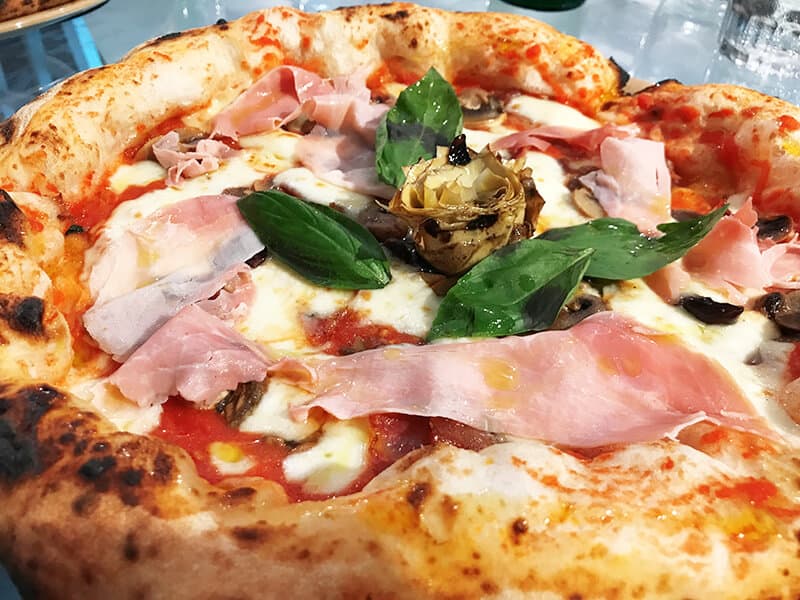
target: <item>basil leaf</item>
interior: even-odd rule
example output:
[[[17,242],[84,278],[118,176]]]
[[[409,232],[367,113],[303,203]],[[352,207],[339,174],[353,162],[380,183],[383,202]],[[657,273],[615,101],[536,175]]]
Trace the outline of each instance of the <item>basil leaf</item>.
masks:
[[[394,107],[385,114],[376,130],[376,167],[379,177],[385,182],[398,188],[402,186],[406,177],[402,168],[416,163],[421,158],[431,159],[435,154],[436,146],[449,146],[453,139],[462,132],[463,116],[454,88],[432,67],[421,79],[401,92]]]
[[[560,248],[559,244],[538,239],[529,239],[499,250],[476,265],[453,286],[443,300],[428,336],[428,340],[446,337],[484,336],[491,337],[543,330],[550,326],[567,300],[573,295],[585,272],[593,253],[591,249]]]
[[[626,220],[615,218],[600,218],[578,226],[547,230],[536,239],[555,241],[560,248],[586,249],[591,247],[595,251],[585,276],[616,280],[631,279],[646,276],[680,258],[709,233],[714,226],[724,215],[728,207],[726,205],[702,217],[682,222],[661,224],[657,228],[665,234],[659,238],[650,238],[641,234],[635,224]]]
[[[391,278],[389,263],[380,245],[368,230],[339,212],[324,206],[312,204],[278,191],[254,192],[237,201],[240,212],[270,252],[303,277],[316,284],[327,287],[341,289],[373,289],[385,287]]]

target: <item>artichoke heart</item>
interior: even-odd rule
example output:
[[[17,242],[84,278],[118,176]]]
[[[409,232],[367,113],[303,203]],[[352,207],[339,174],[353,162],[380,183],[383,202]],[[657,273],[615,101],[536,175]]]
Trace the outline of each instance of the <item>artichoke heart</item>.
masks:
[[[532,235],[535,222],[543,203],[532,182],[530,169],[519,169],[519,163],[503,164],[488,148],[478,154],[470,150],[467,164],[453,164],[448,161],[448,148],[439,147],[435,158],[417,163],[410,168],[403,188],[395,194],[389,206],[389,211],[404,218],[411,224],[414,241],[420,254],[434,267],[444,273],[453,275],[462,273],[496,250],[514,241]]]

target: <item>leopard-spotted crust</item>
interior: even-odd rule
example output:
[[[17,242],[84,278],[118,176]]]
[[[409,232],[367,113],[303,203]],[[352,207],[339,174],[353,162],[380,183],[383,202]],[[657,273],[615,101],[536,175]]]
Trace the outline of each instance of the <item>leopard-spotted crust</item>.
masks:
[[[0,3],[0,21],[4,21],[29,15],[69,3],[74,0],[2,0]]]
[[[796,597],[800,590],[800,466],[798,452],[781,444],[700,424],[683,433],[682,442],[638,444],[583,459],[534,441],[498,444],[479,453],[440,445],[407,456],[357,494],[322,502],[288,503],[277,484],[255,479],[228,480],[223,488],[202,481],[186,453],[157,439],[120,432],[57,389],[66,375],[57,369],[35,377],[0,379],[0,556],[27,597],[62,598],[667,598],[686,597],[753,598]],[[612,99],[619,81],[616,70],[588,47],[535,22],[510,15],[457,15],[406,5],[388,5],[308,15],[282,8],[146,45],[119,64],[77,76],[23,110],[0,128],[6,141],[0,149],[0,178],[13,193],[0,204],[0,250],[21,256],[0,265],[7,292],[23,300],[39,292],[45,316],[58,303],[45,289],[32,291],[29,276],[12,277],[10,264],[25,264],[30,272],[56,282],[65,268],[59,257],[80,238],[56,235],[60,222],[31,192],[55,199],[63,210],[95,192],[122,152],[174,113],[189,116],[201,125],[269,66],[288,59],[334,75],[362,63],[385,63],[398,72],[422,73],[432,62],[449,78],[484,76],[488,87],[515,88],[567,100],[592,115],[605,104],[607,119],[633,119],[623,108],[631,99]],[[15,329],[43,357],[48,339],[72,340],[68,328],[49,337]]]

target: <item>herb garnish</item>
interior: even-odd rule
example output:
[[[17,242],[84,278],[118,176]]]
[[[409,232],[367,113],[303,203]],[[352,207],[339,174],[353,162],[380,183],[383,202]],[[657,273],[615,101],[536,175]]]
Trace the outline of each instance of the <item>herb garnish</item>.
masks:
[[[463,116],[458,98],[453,87],[432,67],[421,79],[401,92],[398,97],[395,106],[384,115],[376,131],[376,167],[379,177],[385,182],[398,188],[402,186],[406,178],[403,168],[416,163],[421,158],[429,159],[435,155],[437,146],[449,146],[455,137],[462,132]]]
[[[242,215],[271,253],[303,277],[316,284],[327,287],[341,289],[375,289],[385,287],[391,279],[389,263],[380,244],[368,230],[339,212],[324,206],[312,204],[278,191],[254,192],[236,202]]]

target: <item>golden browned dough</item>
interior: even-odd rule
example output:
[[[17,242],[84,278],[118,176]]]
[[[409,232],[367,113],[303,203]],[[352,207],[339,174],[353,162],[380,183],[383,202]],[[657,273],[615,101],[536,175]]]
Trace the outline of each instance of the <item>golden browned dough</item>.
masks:
[[[0,21],[8,20],[33,14],[45,10],[66,4],[74,0],[2,0],[0,3]]]
[[[50,356],[71,362],[71,339],[53,309],[48,284],[36,287],[34,278],[56,277],[64,243],[59,216],[28,191],[58,199],[62,210],[96,192],[123,152],[161,122],[177,114],[199,127],[270,67],[289,59],[331,76],[364,63],[397,79],[422,74],[432,63],[450,80],[523,91],[568,101],[590,115],[611,100],[606,118],[630,119],[631,99],[612,100],[620,80],[615,68],[586,45],[536,22],[509,15],[444,13],[403,3],[309,15],[281,8],[148,44],[134,51],[123,63],[78,75],[30,105],[0,127],[0,181],[14,192],[0,203],[0,250],[12,258],[0,263],[6,303],[0,300],[0,332],[62,344],[61,351],[40,345],[21,352],[51,368],[25,377],[0,370],[0,556],[27,597],[63,598],[669,598],[684,597],[745,598],[795,597],[800,592],[798,455],[777,443],[700,424],[685,432],[683,442],[638,444],[582,459],[539,442],[500,443],[478,452],[440,445],[408,455],[357,494],[321,502],[289,504],[278,485],[259,479],[228,479],[223,488],[202,481],[186,452],[156,439],[124,433],[58,389],[66,368]],[[5,351],[23,348],[16,340]]]

